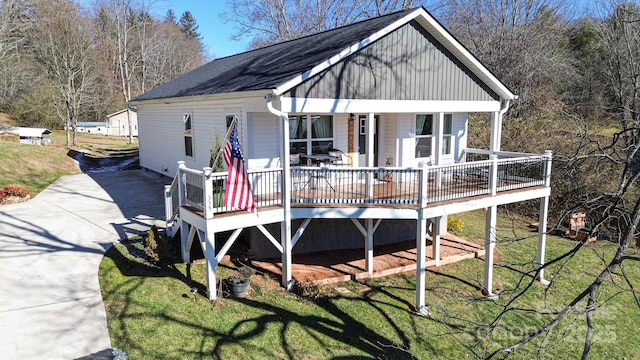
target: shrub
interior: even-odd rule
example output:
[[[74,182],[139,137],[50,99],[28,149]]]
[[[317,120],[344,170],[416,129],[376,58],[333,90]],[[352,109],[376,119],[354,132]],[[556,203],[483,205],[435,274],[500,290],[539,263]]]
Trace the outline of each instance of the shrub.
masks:
[[[148,231],[147,236],[145,240],[145,252],[148,257],[152,263],[159,264],[164,263],[169,261],[165,242],[158,232],[158,228],[154,224]]]
[[[238,284],[242,282],[246,279],[252,277],[250,276],[254,274],[254,269],[244,265],[243,265],[238,268],[229,276],[228,281],[231,283]]]
[[[319,287],[316,283],[312,281],[308,281],[298,282],[296,281],[293,286],[292,291],[295,294],[303,298],[310,299],[317,299],[319,295],[320,291]]]
[[[447,221],[447,231],[451,232],[455,234],[459,234],[463,232],[464,224],[463,220],[459,218],[457,218],[449,217]]]
[[[6,186],[0,189],[0,203],[6,198],[10,196],[15,196],[23,198],[29,196],[29,192],[28,189],[18,185],[6,185]]]

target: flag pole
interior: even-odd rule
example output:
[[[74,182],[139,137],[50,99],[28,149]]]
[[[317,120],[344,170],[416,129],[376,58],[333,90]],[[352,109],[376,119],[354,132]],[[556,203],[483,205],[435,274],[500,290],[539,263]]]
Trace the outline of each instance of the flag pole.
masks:
[[[227,131],[224,139],[221,143],[220,149],[219,149],[213,162],[214,166],[218,161],[222,153],[231,134],[231,132],[236,123],[238,119],[239,118],[235,115],[234,115],[231,123]]]

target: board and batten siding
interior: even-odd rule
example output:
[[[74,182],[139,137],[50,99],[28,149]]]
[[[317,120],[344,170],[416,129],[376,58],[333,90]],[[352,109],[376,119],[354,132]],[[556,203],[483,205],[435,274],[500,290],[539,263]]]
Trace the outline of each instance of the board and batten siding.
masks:
[[[499,101],[499,96],[491,90],[423,28],[415,22],[410,22],[317,75],[313,76],[304,82],[288,91],[285,95],[296,98],[353,99],[458,101]]]

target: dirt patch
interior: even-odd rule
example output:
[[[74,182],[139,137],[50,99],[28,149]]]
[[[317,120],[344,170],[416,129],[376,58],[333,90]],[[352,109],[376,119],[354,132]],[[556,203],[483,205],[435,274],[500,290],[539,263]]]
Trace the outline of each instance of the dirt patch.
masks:
[[[300,282],[313,281],[321,283],[331,283],[369,277],[366,267],[365,249],[353,249],[351,250],[341,250],[307,254],[293,254],[292,275],[295,280]],[[374,277],[385,276],[398,273],[415,271],[417,252],[414,241],[403,242],[375,247],[373,261]],[[441,265],[480,255],[483,251],[483,247],[477,244],[451,234],[441,235],[440,260]],[[260,261],[255,260],[251,262],[254,267],[276,276],[282,276],[282,266],[281,259],[271,259]],[[429,239],[426,250],[427,266],[435,266],[435,261],[433,257],[433,244]]]

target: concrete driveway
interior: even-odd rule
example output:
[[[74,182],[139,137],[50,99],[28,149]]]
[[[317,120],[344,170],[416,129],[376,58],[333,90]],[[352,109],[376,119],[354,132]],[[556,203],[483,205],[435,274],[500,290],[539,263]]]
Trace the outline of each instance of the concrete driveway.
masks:
[[[170,181],[153,173],[140,170],[128,170],[87,175],[83,174],[63,177],[33,199],[24,203],[0,206],[0,345],[0,357],[7,359],[111,359],[111,345],[108,333],[105,312],[98,281],[98,268],[105,252],[114,242],[131,235],[146,231],[152,223],[163,227],[163,186]]]

